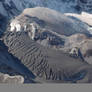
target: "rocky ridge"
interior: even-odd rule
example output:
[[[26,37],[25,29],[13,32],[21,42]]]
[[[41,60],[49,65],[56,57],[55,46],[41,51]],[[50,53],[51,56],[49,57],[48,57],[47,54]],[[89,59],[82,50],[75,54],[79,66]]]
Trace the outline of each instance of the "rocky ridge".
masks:
[[[49,0],[46,2],[44,2],[44,0],[23,0],[0,0],[0,9],[1,7],[0,14],[0,36],[2,35],[5,30],[6,32],[7,24],[8,23],[9,23],[9,19],[13,18],[12,19],[10,22],[10,24],[8,24],[8,28],[7,30],[18,32],[21,30],[27,32],[30,38],[31,39],[44,46],[59,50],[64,50],[62,51],[69,53],[72,57],[76,58],[75,57],[79,58],[79,57],[87,62],[87,63],[92,64],[91,60],[92,58],[92,46],[91,42],[92,38],[87,36],[88,35],[76,33],[77,34],[73,35],[72,34],[67,37],[66,35],[62,35],[56,32],[54,32],[50,29],[45,28],[46,23],[40,19],[35,17],[33,19],[33,16],[29,18],[29,16],[24,16],[23,13],[19,16],[18,17],[14,17],[21,13],[22,10],[28,7],[33,7],[38,6],[52,8],[60,12],[64,13],[70,18],[77,24],[81,25],[82,30],[83,29],[87,29],[85,30],[89,32],[87,33],[90,34],[92,30],[91,26],[92,26],[91,20],[92,7],[91,0],[62,0],[62,4],[61,2],[60,4],[61,0],[57,1],[58,0],[54,0],[53,2]],[[1,64],[0,68],[2,73],[4,73],[5,74],[0,74],[1,83],[24,83],[24,79],[25,80],[19,73],[17,74],[15,70],[9,68],[8,66]],[[3,71],[8,69],[12,71],[13,72],[7,71]],[[63,9],[62,7],[58,8],[58,6],[62,6],[63,4]],[[27,11],[29,10],[25,10],[24,15]],[[10,75],[14,73],[15,71],[15,75]],[[64,6],[68,6],[69,7],[64,7]],[[2,52],[1,48],[0,51]],[[88,13],[85,13],[86,11]],[[91,16],[89,17],[86,16]],[[50,2],[50,6],[49,4]],[[85,12],[83,12],[84,10]],[[82,15],[81,13],[82,11]],[[81,53],[81,57],[80,55]],[[54,7],[55,6],[57,7]],[[29,80],[28,81],[29,83]]]

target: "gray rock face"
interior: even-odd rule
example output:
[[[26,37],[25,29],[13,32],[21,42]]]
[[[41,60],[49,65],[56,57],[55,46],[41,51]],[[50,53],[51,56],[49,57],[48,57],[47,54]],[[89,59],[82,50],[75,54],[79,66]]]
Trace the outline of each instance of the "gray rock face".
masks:
[[[87,47],[86,49],[85,44],[86,44],[85,41],[89,42],[88,41],[89,37],[87,37],[87,33],[88,34],[90,33],[86,30],[85,29],[84,31],[85,27],[84,28],[78,25],[77,25],[76,21],[74,21],[71,19],[70,19],[62,14],[59,13],[50,9],[37,7],[37,8],[28,9],[24,10],[24,12],[13,20],[12,20],[10,24],[12,26],[8,29],[12,32],[12,31],[19,32],[26,32],[29,36],[31,39],[40,44],[46,47],[50,47],[56,49],[66,51],[70,51],[70,52],[75,48],[77,47],[79,50],[78,50],[80,54],[77,55],[80,55],[81,59],[84,60]],[[43,11],[43,13],[39,13],[42,11]],[[76,26],[75,28],[75,24],[76,22]],[[87,60],[86,60],[87,62],[89,61]],[[69,37],[66,36],[68,35]],[[66,27],[67,25],[67,29]],[[81,29],[81,33],[80,31]],[[50,17],[51,16],[53,17]],[[91,47],[90,48],[91,50]],[[89,51],[89,48],[88,49]]]
[[[24,67],[25,66],[21,64],[19,60],[10,53],[9,53],[7,48],[1,40],[0,41],[0,73],[4,74],[3,75],[3,79],[5,75],[6,77],[5,78],[7,79],[0,81],[0,83],[29,83],[27,82],[32,83],[31,76],[33,79],[33,76],[31,72],[30,73],[28,69]],[[27,76],[29,76],[30,74],[29,80],[26,76],[26,74],[29,74]],[[20,65],[20,67],[19,68],[16,66]]]
[[[10,67],[16,71],[8,72],[10,75],[6,75],[6,74],[1,75],[0,79],[2,80],[1,83],[23,83],[25,77],[33,82],[40,82],[65,83],[74,83],[72,82],[80,83],[80,82],[84,83],[88,83],[92,82],[92,74],[91,70],[92,68],[90,64],[92,64],[91,60],[92,58],[92,46],[91,42],[92,38],[85,36],[90,34],[88,30],[87,30],[83,27],[79,26],[74,20],[69,18],[62,14],[53,10],[47,8],[43,8],[37,7],[38,8],[26,9],[23,11],[24,12],[10,22],[10,27],[6,30],[8,30],[4,35],[2,39],[3,39],[4,44],[1,44],[3,42],[0,42],[0,58],[0,62]],[[3,19],[6,18],[2,15],[0,15],[0,19],[1,23],[0,24],[1,28],[0,30],[2,34],[3,27],[2,26],[5,20]],[[19,76],[16,75],[10,76],[14,72],[18,72]],[[68,53],[62,52],[66,50],[70,51],[70,53]],[[6,73],[7,72],[1,71],[0,72]]]
[[[88,34],[89,32],[85,29],[82,28],[71,19],[62,14],[51,9],[45,8],[41,7],[43,8],[39,7],[35,7],[37,8],[33,8],[25,9],[22,14],[23,15],[27,15],[33,17],[35,17],[45,22],[45,28],[48,29],[53,30],[53,31],[62,35],[69,35],[67,36],[77,33],[83,33]],[[41,12],[42,11],[44,12]]]
[[[18,31],[22,32],[26,32],[30,38],[31,39],[38,43],[40,43],[40,44],[45,46],[54,47],[58,48],[59,46],[59,48],[63,46],[64,46],[65,38],[67,37],[63,36],[62,36],[57,33],[56,33],[49,29],[44,28],[45,24],[45,22],[40,20],[37,18],[30,17],[30,18],[25,16],[23,17],[22,17],[18,20],[16,19],[12,21],[10,25],[11,25],[11,27],[7,29],[14,32],[15,31],[16,32],[20,32]],[[14,24],[15,22],[15,26]],[[19,28],[18,26],[19,24]]]
[[[87,63],[92,64],[92,59],[91,61],[92,57],[92,37],[87,37],[86,35],[82,34],[77,34],[73,35],[69,37],[68,38],[65,43],[64,48],[64,50],[68,51],[66,52],[71,51],[75,48],[79,49],[82,55],[86,62],[89,62]],[[78,51],[77,50],[77,52],[78,52]]]
[[[26,72],[28,71],[24,71],[26,76],[30,77],[29,74],[31,72],[37,77],[33,78],[34,80],[42,82],[74,82],[80,82],[81,79],[81,82],[89,82],[89,79],[91,83],[91,72],[90,70],[91,66],[85,62],[84,63],[81,59],[75,58],[74,58],[63,52],[58,50],[54,50],[46,47],[41,46],[40,44],[36,43],[32,40],[31,41],[27,34],[24,33],[26,32],[20,33],[13,33],[9,32],[11,33],[6,33],[3,39],[5,44],[9,49],[10,54],[11,53],[20,60],[21,60],[21,63],[25,66],[23,67],[16,62],[16,69],[13,65],[12,68],[19,70],[17,69],[21,69],[20,68],[24,70],[23,68],[26,67],[28,68],[30,72],[28,73]],[[21,72],[24,72],[22,71],[18,70]],[[12,66],[10,65],[9,65],[10,67]],[[4,63],[6,63],[5,61]]]
[[[71,35],[77,33],[90,34],[89,31],[88,31],[84,28],[79,25],[73,20],[60,13],[55,11],[51,9],[40,7],[35,7],[37,8],[33,8],[25,9],[22,14],[17,17],[11,22],[13,28],[14,26],[17,28],[15,29],[18,29],[18,27],[16,27],[15,24],[17,25],[18,23],[16,22],[18,21],[20,26],[24,27],[22,28],[26,27],[24,25],[28,23],[35,23],[39,25],[41,27],[42,27],[47,30],[50,30],[59,34],[62,35],[70,36]]]

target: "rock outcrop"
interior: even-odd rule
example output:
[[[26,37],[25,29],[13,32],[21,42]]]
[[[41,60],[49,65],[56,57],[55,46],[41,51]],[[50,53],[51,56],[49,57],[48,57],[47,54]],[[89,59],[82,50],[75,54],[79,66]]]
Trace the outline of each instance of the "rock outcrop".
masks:
[[[6,33],[3,39],[3,40],[5,44],[9,49],[8,49],[10,53],[19,59],[24,66],[21,66],[16,60],[16,67],[10,65],[8,65],[16,70],[17,70],[21,73],[25,74],[28,78],[32,78],[34,81],[43,82],[50,82],[54,83],[59,82],[59,83],[66,82],[76,82],[83,79],[82,83],[83,82],[89,82],[89,81],[84,78],[88,77],[86,78],[90,79],[90,82],[91,82],[91,70],[90,72],[91,65],[88,64],[81,59],[79,58],[74,58],[72,57],[68,54],[58,50],[54,50],[50,48],[44,47],[34,41],[29,38],[27,34],[24,33],[26,32],[20,33],[21,32],[17,33],[11,32],[10,33]],[[28,70],[24,71],[20,71],[20,69],[24,70],[25,68],[26,66]],[[31,71],[35,76],[36,77],[32,77]],[[13,60],[12,65],[14,62]],[[4,63],[8,64],[5,62],[4,62]],[[8,62],[10,62],[9,60]]]
[[[32,0],[25,2],[26,0],[15,1],[13,0],[1,0],[0,3],[0,9],[1,7],[0,14],[0,83],[37,83],[37,82],[41,83],[45,82],[56,83],[69,83],[91,83],[92,81],[92,64],[91,60],[92,58],[92,34],[91,30],[92,30],[91,26],[92,24],[90,20],[91,20],[91,14],[88,14],[83,12],[82,11],[86,11],[91,13],[91,4],[91,0],[88,1],[84,0],[76,0],[78,6],[77,6],[73,3],[76,1],[69,0],[58,0],[60,1],[55,0],[46,2],[43,0],[34,1]],[[19,16],[17,16],[24,8],[29,7],[33,7],[37,5],[38,6],[43,6],[51,8],[54,8],[55,10],[50,9],[42,7],[30,8],[25,9]],[[72,14],[68,13],[65,15],[58,12],[57,11],[63,12],[63,13],[67,12],[82,13],[81,16],[79,14],[75,14],[71,15]],[[7,31],[2,35],[6,28],[6,24],[8,26]],[[68,9],[70,6],[74,9],[72,10],[68,11]],[[61,3],[59,4],[59,2],[61,2],[65,5],[61,8]],[[67,1],[69,4],[68,8],[63,8],[67,5]],[[8,25],[7,24],[7,20],[9,20],[10,18],[11,20]],[[51,6],[49,6],[49,2],[51,2]],[[57,9],[57,4],[59,8],[61,9]],[[90,7],[90,8],[84,8],[86,7]],[[87,18],[85,17],[90,16]],[[56,4],[56,8],[55,5],[54,4]],[[40,3],[37,2],[42,2]]]

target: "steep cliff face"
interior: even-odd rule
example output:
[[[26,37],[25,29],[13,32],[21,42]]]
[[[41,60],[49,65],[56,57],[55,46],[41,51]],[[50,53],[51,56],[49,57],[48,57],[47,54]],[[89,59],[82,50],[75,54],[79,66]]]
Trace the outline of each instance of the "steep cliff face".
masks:
[[[8,20],[19,14],[23,9],[24,8],[23,5],[23,1],[21,0],[0,0],[0,37],[2,34],[6,29],[7,24]]]

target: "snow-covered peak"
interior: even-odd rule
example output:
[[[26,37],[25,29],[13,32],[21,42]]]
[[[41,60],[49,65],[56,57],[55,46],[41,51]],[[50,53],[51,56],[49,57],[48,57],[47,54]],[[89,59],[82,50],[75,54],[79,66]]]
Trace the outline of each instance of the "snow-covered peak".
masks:
[[[35,28],[33,24],[31,23],[35,23],[34,22],[41,26],[41,28],[43,24],[44,26],[43,28],[51,30],[53,30],[53,31],[63,35],[67,35],[67,36],[77,33],[84,33],[88,34],[90,33],[86,30],[88,29],[83,26],[80,26],[82,23],[74,21],[74,20],[69,18],[63,14],[60,13],[54,10],[47,8],[41,7],[37,7],[35,8],[28,8],[23,11],[23,13],[22,13],[13,20],[10,24],[10,31],[14,31],[18,32],[19,31],[24,30],[26,25],[28,26],[28,23],[30,25],[29,28],[30,26],[32,31],[33,30],[32,34],[33,32],[33,34],[35,33],[34,29],[35,31],[34,27]],[[67,29],[66,27],[67,25]]]

